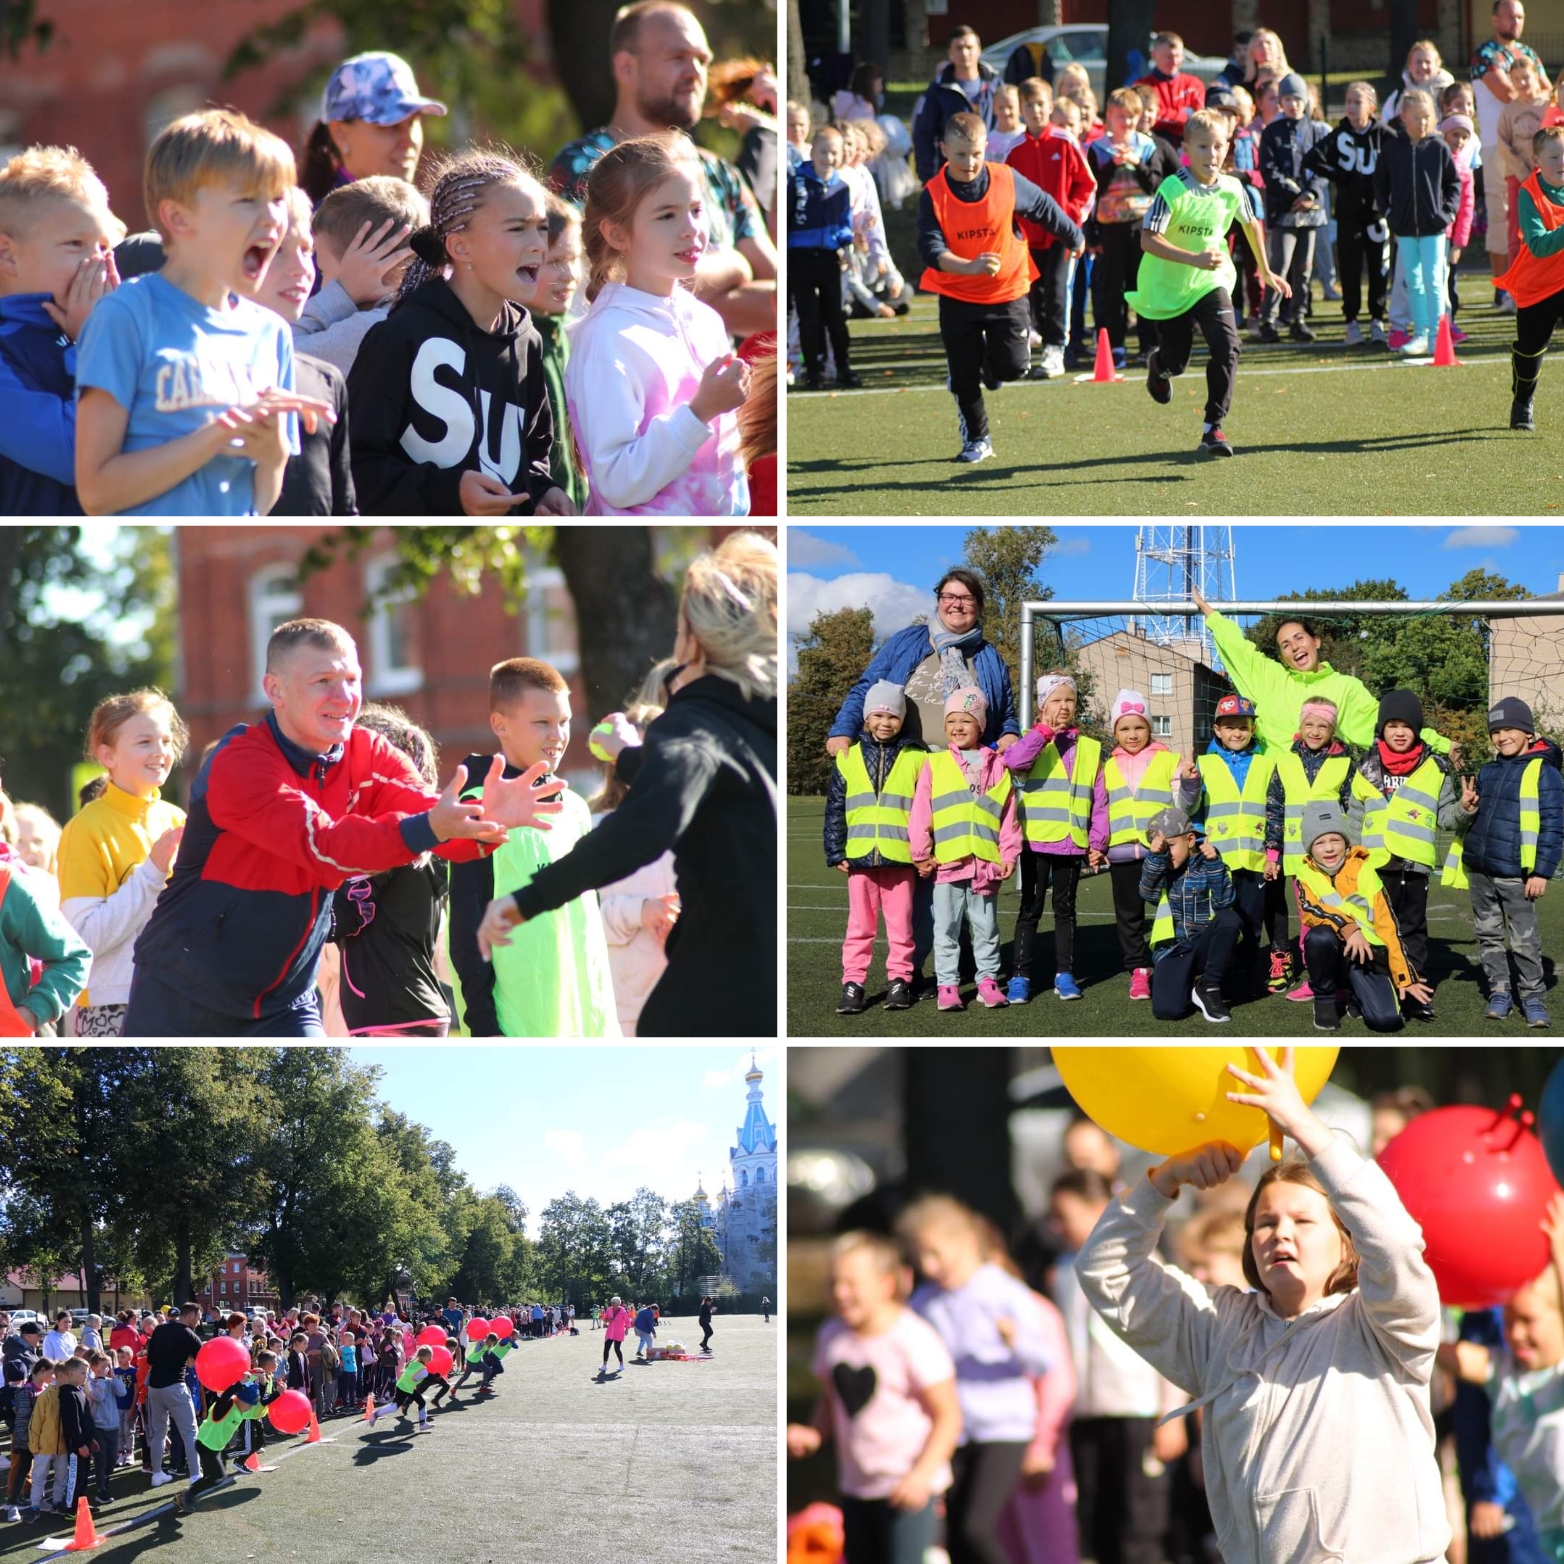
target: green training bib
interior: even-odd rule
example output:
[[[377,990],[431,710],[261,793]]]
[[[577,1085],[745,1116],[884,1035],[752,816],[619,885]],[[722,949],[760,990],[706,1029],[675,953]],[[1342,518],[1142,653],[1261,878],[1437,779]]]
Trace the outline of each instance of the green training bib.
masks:
[[[1167,260],[1148,253],[1141,256],[1136,289],[1125,295],[1138,314],[1154,320],[1170,319],[1183,313],[1216,288],[1225,288],[1231,297],[1236,287],[1236,269],[1225,237],[1235,218],[1246,210],[1243,188],[1232,176],[1220,173],[1214,186],[1191,187],[1180,174],[1166,177],[1156,194],[1169,210],[1170,220],[1160,236],[1174,247],[1193,254],[1205,250],[1220,250],[1221,265],[1209,271]]]

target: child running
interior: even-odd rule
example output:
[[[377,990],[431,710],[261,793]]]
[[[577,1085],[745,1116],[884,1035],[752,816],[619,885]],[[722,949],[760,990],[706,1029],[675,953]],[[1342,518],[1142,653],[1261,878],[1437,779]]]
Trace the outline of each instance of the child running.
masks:
[[[1172,399],[1171,380],[1186,370],[1197,325],[1208,347],[1207,398],[1199,451],[1209,456],[1229,457],[1234,453],[1221,428],[1231,405],[1240,347],[1232,299],[1237,274],[1225,239],[1230,226],[1239,222],[1253,254],[1260,286],[1290,298],[1290,284],[1269,269],[1264,224],[1252,215],[1243,186],[1232,176],[1220,172],[1227,153],[1227,121],[1219,111],[1201,110],[1191,115],[1182,134],[1185,165],[1162,182],[1142,223],[1143,258],[1136,288],[1125,296],[1137,313],[1157,322],[1157,345],[1148,356],[1146,386],[1153,400],[1166,406]]]
[[[88,724],[86,760],[104,767],[109,782],[103,794],[68,821],[61,839],[59,867],[61,913],[93,953],[92,983],[71,1015],[74,1037],[119,1037],[129,997],[134,945],[168,879],[184,828],[185,812],[162,799],[161,790],[186,749],[188,730],[170,701],[157,689],[143,689],[98,703]]]
[[[1520,187],[1516,200],[1519,215],[1520,241],[1515,261],[1493,283],[1513,297],[1516,307],[1516,339],[1513,352],[1511,429],[1530,431],[1535,430],[1534,398],[1544,356],[1564,307],[1564,125],[1554,124],[1539,129],[1532,140],[1536,167]]]
[[[221,1454],[237,1433],[248,1409],[259,1406],[261,1389],[253,1370],[212,1399],[196,1436],[199,1471],[186,1488],[174,1494],[174,1506],[181,1515],[188,1514],[193,1501],[200,1492],[221,1482],[225,1477]]]
[[[1258,1074],[1227,1065],[1237,1087],[1228,1100],[1263,1110],[1304,1154],[1263,1172],[1245,1213],[1244,1275],[1252,1290],[1199,1284],[1167,1264],[1156,1253],[1165,1220],[1185,1184],[1204,1191],[1226,1183],[1243,1166],[1243,1151],[1214,1141],[1162,1162],[1110,1205],[1075,1262],[1088,1299],[1115,1335],[1205,1408],[1201,1447],[1206,1492],[1222,1558],[1229,1564],[1274,1564],[1332,1557],[1388,1564],[1430,1564],[1443,1559],[1451,1538],[1437,1465],[1430,1389],[1441,1322],[1437,1283],[1424,1260],[1422,1236],[1387,1177],[1304,1105],[1291,1075],[1291,1049],[1280,1063],[1257,1049]]]
[[[588,515],[744,516],[749,510],[748,486],[740,457],[736,411],[748,396],[750,366],[734,355],[720,314],[694,297],[688,286],[696,274],[707,238],[704,176],[683,138],[672,133],[622,140],[591,167],[583,229],[590,276],[584,293],[591,307],[574,331],[565,389],[589,493]]]

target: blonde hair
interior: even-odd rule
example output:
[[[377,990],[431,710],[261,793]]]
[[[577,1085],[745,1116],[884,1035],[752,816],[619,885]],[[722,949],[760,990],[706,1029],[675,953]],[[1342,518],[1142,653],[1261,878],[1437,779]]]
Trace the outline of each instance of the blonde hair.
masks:
[[[986,146],[987,128],[980,116],[969,112],[958,112],[946,120],[940,139],[942,145],[959,143],[971,147],[982,148]]]
[[[1004,97],[1014,102],[1019,109],[1019,88],[1014,84],[1003,84],[995,94],[996,98]]]
[[[188,204],[203,187],[237,178],[247,194],[279,199],[296,183],[294,156],[285,141],[239,112],[225,109],[211,109],[181,117],[165,128],[152,143],[145,165],[144,194],[149,219],[166,245],[172,237],[161,220],[160,209],[164,200]]]
[[[903,1210],[895,1223],[896,1235],[907,1245],[914,1246],[920,1234],[933,1229],[952,1230],[970,1235],[974,1242],[981,1248],[986,1240],[978,1215],[961,1202],[947,1195],[929,1195],[916,1200]]]
[[[1215,141],[1225,144],[1230,139],[1228,125],[1220,111],[1211,109],[1202,109],[1192,114],[1185,125],[1181,142],[1187,147],[1196,128],[1205,130]]]
[[[58,860],[58,849],[63,829],[49,811],[42,806],[26,802],[16,802],[13,806],[14,818],[18,827],[24,822],[30,822],[34,833],[46,847],[47,862],[42,867],[50,872],[56,871]]]
[[[1143,111],[1142,101],[1137,93],[1131,88],[1121,87],[1112,90],[1107,96],[1106,106],[1119,108],[1138,121]]]
[[[623,251],[610,242],[602,230],[606,222],[627,234],[641,204],[659,184],[681,172],[699,169],[698,159],[689,141],[671,131],[622,141],[598,160],[588,176],[583,231],[589,273],[584,295],[590,304],[606,284],[620,279],[624,269]]]
[[[69,200],[102,215],[115,243],[124,237],[126,226],[110,212],[108,192],[99,177],[74,146],[33,146],[12,157],[0,170],[0,230],[14,235],[24,233],[45,200]]]
[[[736,684],[745,698],[775,696],[777,688],[778,638],[778,557],[775,543],[748,529],[730,535],[714,550],[704,552],[688,567],[680,614],[703,650],[708,672]]]
[[[1178,1236],[1178,1248],[1185,1268],[1204,1255],[1227,1254],[1241,1259],[1247,1243],[1243,1214],[1239,1210],[1218,1208],[1201,1211],[1187,1222]]]
[[[901,1245],[892,1236],[863,1230],[853,1230],[838,1236],[831,1245],[830,1254],[833,1262],[854,1253],[862,1252],[867,1253],[881,1273],[901,1272],[906,1264],[906,1258]]]
[[[1031,77],[1020,83],[1019,94],[1023,104],[1039,100],[1046,100],[1051,107],[1054,96],[1052,86],[1045,80],[1039,77]]]
[[[95,707],[89,720],[84,748],[84,759],[99,765],[97,750],[103,746],[113,747],[121,728],[136,715],[164,711],[168,713],[170,732],[177,751],[176,760],[183,755],[189,739],[188,729],[168,696],[154,686],[107,698]]]
[[[296,184],[285,193],[284,200],[288,225],[306,235],[310,236],[313,249],[313,211],[307,193]]]
[[[1061,66],[1055,74],[1054,93],[1056,99],[1061,96],[1072,97],[1083,87],[1090,91],[1090,78],[1085,66],[1073,61]]]
[[[1435,42],[1426,38],[1415,41],[1410,47],[1407,54],[1404,69],[1409,69],[1414,54],[1420,50],[1426,50],[1432,55],[1436,71],[1444,69],[1443,62],[1438,48]]]

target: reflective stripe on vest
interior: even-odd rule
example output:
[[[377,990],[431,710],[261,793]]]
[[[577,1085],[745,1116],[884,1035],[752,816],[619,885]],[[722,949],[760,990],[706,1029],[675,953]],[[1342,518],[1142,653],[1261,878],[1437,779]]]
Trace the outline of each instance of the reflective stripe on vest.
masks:
[[[1095,783],[1101,754],[1100,742],[1078,735],[1070,777],[1066,778],[1056,742],[1046,744],[1019,785],[1021,810],[1026,841],[1041,843],[1068,841],[1083,852],[1087,849]]]
[[[1326,759],[1311,784],[1298,756],[1290,753],[1278,758],[1277,767],[1283,781],[1285,796],[1285,814],[1283,844],[1283,871],[1290,876],[1296,876],[1305,856],[1302,834],[1302,816],[1305,805],[1311,802],[1338,800],[1351,763],[1348,757],[1337,756]]]
[[[973,856],[988,862],[1000,863],[999,835],[1004,806],[1011,793],[1011,773],[1002,770],[998,781],[984,793],[975,793],[949,750],[930,754],[932,826],[935,861],[949,864]]]
[[[1353,793],[1365,803],[1360,844],[1383,858],[1396,857],[1432,868],[1437,860],[1437,807],[1444,774],[1431,756],[1420,764],[1388,798],[1359,772],[1354,776]]]
[[[910,864],[909,823],[914,791],[926,754],[905,748],[896,758],[877,796],[863,757],[861,746],[856,744],[836,757],[836,764],[846,783],[846,858],[865,858],[877,851],[885,861]]]
[[[1352,916],[1370,945],[1384,947],[1384,942],[1373,926],[1373,898],[1380,892],[1380,882],[1371,865],[1361,864],[1356,891],[1344,894],[1338,891],[1329,877],[1306,862],[1300,862],[1295,876],[1309,891],[1315,900],[1332,911]]]
[[[1113,756],[1104,763],[1103,776],[1107,793],[1110,847],[1140,841],[1153,815],[1173,803],[1173,786],[1177,757],[1171,752],[1159,752],[1151,758],[1137,787],[1131,788]]]
[[[1523,875],[1530,876],[1535,868],[1540,826],[1540,780],[1542,757],[1538,756],[1528,763],[1523,770],[1520,784],[1519,813],[1521,849],[1520,859]],[[1469,883],[1464,866],[1464,837],[1458,836],[1447,856],[1441,877],[1442,885],[1455,888],[1465,888]]]
[[[1266,803],[1270,780],[1276,770],[1273,757],[1257,753],[1251,759],[1241,791],[1224,759],[1216,753],[1200,755],[1198,762],[1206,794],[1205,827],[1207,836],[1232,870],[1262,871],[1265,866],[1264,839]]]

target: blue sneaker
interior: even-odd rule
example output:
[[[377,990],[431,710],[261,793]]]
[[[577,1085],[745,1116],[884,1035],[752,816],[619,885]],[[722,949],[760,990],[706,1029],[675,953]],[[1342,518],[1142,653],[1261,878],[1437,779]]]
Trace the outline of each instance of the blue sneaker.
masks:
[[[1017,973],[1009,981],[1006,997],[1011,1004],[1025,1004],[1029,1002],[1031,997],[1031,984],[1030,979]]]
[[[1551,1024],[1551,1019],[1542,999],[1529,999],[1522,1002],[1522,1009],[1526,1026],[1533,1028],[1548,1028]]]
[[[1079,1000],[1082,996],[1082,992],[1071,974],[1064,972],[1056,974],[1054,989],[1057,996],[1062,1000]]]
[[[1493,993],[1484,1014],[1484,1019],[1501,1021],[1508,1018],[1513,1008],[1511,996],[1507,991],[1500,990]]]

